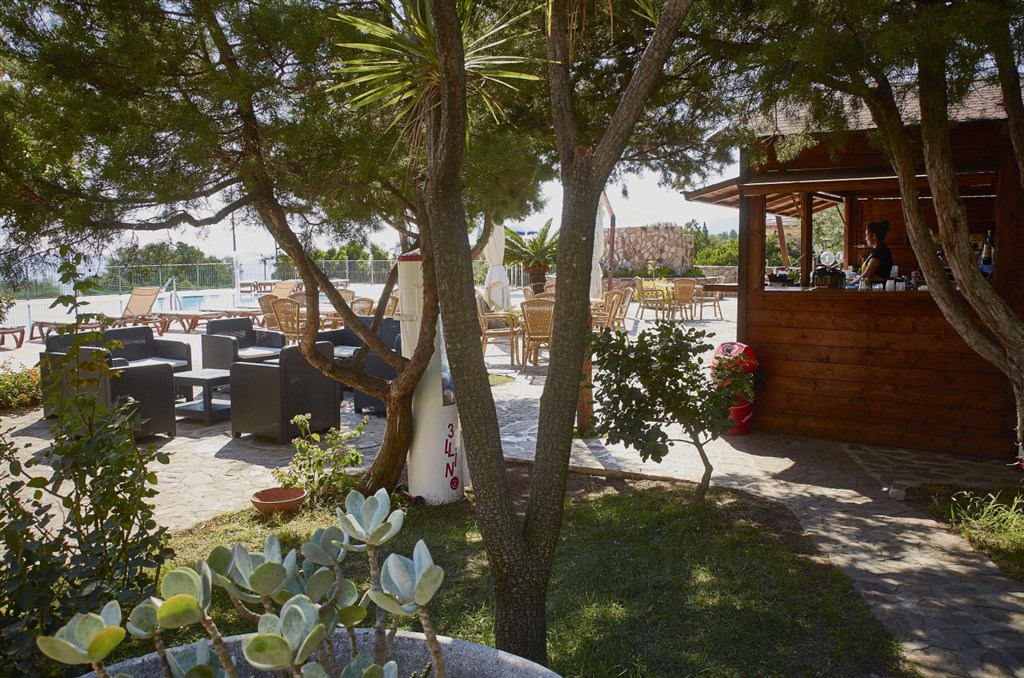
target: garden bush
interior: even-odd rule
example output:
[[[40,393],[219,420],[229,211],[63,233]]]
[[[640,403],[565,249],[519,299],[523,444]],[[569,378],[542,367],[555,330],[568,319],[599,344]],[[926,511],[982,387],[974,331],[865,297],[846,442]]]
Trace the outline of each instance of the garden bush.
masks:
[[[37,368],[16,369],[10,362],[0,364],[0,411],[8,411],[13,409],[38,406],[41,401],[40,375]]]
[[[51,429],[52,443],[46,455],[32,455],[8,438],[10,432],[0,432],[0,676],[57,676],[57,668],[34,650],[34,635],[54,633],[71,614],[97,609],[111,597],[128,606],[154,594],[153,572],[173,555],[167,547],[165,529],[158,527],[153,517],[156,475],[150,468],[156,463],[168,463],[167,454],[150,447],[139,447],[132,436],[138,416],[132,401],[121,401],[108,408],[97,402],[80,374],[96,374],[109,369],[99,352],[79,356],[79,346],[98,337],[98,332],[75,333],[67,364],[77,367],[68,377],[75,395],[65,395],[62,388],[53,388],[56,416]],[[73,283],[76,295],[93,290],[96,282],[77,278],[77,258],[61,266],[62,282]],[[77,312],[81,307],[75,295],[59,300]],[[64,379],[62,369],[54,368],[52,378]],[[89,319],[84,313],[76,317],[83,322]]]

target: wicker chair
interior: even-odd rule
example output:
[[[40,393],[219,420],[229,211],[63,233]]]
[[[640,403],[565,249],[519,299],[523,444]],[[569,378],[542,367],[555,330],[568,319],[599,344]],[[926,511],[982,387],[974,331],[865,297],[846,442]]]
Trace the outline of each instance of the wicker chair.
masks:
[[[703,308],[710,305],[715,313],[715,317],[724,319],[720,304],[722,293],[714,292],[707,292],[702,289],[694,298],[694,306],[699,308],[700,319],[703,319]],[[707,278],[705,282],[714,283],[721,282],[722,277],[715,277],[711,278]]]
[[[278,323],[272,307],[272,302],[279,297],[271,294],[266,294],[260,296],[257,300],[264,315],[264,326],[269,330],[274,330],[278,328]]]
[[[523,344],[522,365],[525,370],[527,359],[537,365],[541,347],[547,347],[550,351],[554,314],[554,301],[549,299],[536,299],[526,301],[521,304],[524,320],[523,327],[524,333]]]
[[[536,294],[533,289],[529,286],[524,286],[526,287],[521,288],[524,296],[524,300],[530,300],[535,298]]]
[[[230,382],[232,395],[231,428],[233,436],[237,437],[244,433],[276,439],[278,443],[285,443],[299,435],[299,429],[290,421],[297,414],[310,414],[310,431],[321,431],[340,425],[340,391],[338,383],[318,370],[302,355],[298,346],[288,346],[281,351],[276,364],[239,362],[231,366]],[[333,358],[333,348],[330,342],[318,342],[315,349],[323,355]]]
[[[272,301],[272,307],[279,326],[279,331],[285,335],[286,341],[297,343],[304,329],[304,316],[302,306],[292,298],[279,298]]]
[[[497,313],[491,312],[484,297],[478,293],[476,297],[477,308],[482,340],[482,351],[486,354],[487,344],[505,342],[509,344],[510,366],[514,367],[518,358],[521,330],[514,314],[506,313]]]
[[[355,299],[355,292],[350,289],[339,289],[338,292],[343,300],[348,304],[351,305]]]
[[[554,301],[556,297],[556,293],[553,291],[546,291],[544,292],[535,294],[533,298],[536,299],[544,299]]]
[[[556,280],[547,280],[544,285],[544,292],[552,292],[552,293],[556,291]]]
[[[399,301],[399,296],[396,294],[392,294],[389,298],[386,304],[383,317],[394,317],[394,316],[398,309]]]
[[[287,296],[287,298],[296,301],[303,309],[306,305],[306,296],[305,292],[295,292]]]
[[[605,329],[613,329],[624,294],[624,290],[619,289],[608,290],[604,297],[604,302],[599,310],[591,310],[591,329],[595,331],[601,331]]]
[[[655,317],[666,315],[670,308],[668,296],[664,290],[644,285],[643,279],[636,277],[634,280],[634,287],[639,305],[639,313],[638,317],[642,320],[645,309],[652,309],[655,313]]]
[[[373,299],[365,297],[358,297],[350,305],[353,311],[356,315],[369,316],[373,315],[375,303]]]
[[[626,331],[625,323],[627,315],[632,299],[634,292],[633,288],[629,287],[621,288],[623,292],[623,297],[615,315],[613,326],[616,330]]]
[[[671,315],[674,319],[677,311],[681,318],[694,318],[694,295],[696,284],[696,280],[689,278],[680,278],[673,281],[675,287],[673,305]]]
[[[228,369],[236,362],[243,361],[260,362],[276,358],[286,344],[286,337],[282,332],[255,329],[250,318],[229,318],[208,321],[206,332],[201,338],[203,368]]]

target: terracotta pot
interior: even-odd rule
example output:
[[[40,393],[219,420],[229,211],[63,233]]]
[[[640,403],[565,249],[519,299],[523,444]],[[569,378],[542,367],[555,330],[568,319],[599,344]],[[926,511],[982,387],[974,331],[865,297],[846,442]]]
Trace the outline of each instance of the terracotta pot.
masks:
[[[268,516],[276,512],[291,512],[297,510],[305,501],[307,494],[303,488],[282,488],[278,487],[261,490],[251,494],[251,502],[257,510]]]

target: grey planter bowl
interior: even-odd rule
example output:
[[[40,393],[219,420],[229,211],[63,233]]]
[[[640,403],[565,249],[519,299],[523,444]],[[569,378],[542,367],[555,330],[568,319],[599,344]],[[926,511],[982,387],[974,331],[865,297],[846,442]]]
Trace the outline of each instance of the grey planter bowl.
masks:
[[[475,643],[439,636],[448,678],[559,678],[558,674],[526,659]],[[431,661],[423,634],[401,631],[395,638],[389,658],[399,663],[399,677],[407,676],[416,671],[421,671]],[[107,671],[112,677],[120,672],[138,678],[164,678],[155,652],[147,655],[108,666]],[[272,676],[271,673],[255,671],[242,657],[241,644],[249,635],[227,637],[226,643],[233,656],[240,677]],[[349,642],[346,630],[340,629],[334,633],[334,646],[343,663],[347,663]],[[372,653],[373,629],[357,629],[359,649]],[[91,672],[81,678],[95,678],[95,673]]]

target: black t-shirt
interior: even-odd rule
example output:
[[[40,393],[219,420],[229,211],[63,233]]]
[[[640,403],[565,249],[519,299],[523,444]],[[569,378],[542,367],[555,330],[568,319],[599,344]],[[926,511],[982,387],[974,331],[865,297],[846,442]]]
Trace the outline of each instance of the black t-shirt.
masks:
[[[885,243],[881,243],[870,253],[864,264],[865,268],[872,259],[878,260],[879,266],[873,275],[873,278],[879,278],[886,281],[890,276],[893,265],[893,259],[891,251]]]

